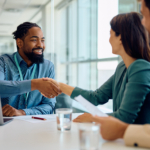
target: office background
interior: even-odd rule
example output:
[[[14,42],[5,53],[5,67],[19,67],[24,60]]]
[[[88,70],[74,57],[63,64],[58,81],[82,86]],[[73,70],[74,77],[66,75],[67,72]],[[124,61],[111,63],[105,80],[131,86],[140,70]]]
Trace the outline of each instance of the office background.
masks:
[[[101,86],[115,71],[116,67],[121,60],[121,58],[117,56],[112,54],[111,47],[109,43],[110,20],[116,15],[120,13],[132,12],[133,11],[140,12],[140,3],[136,0],[0,0],[0,55],[7,53],[12,53],[16,51],[16,43],[11,34],[15,31],[17,26],[23,22],[28,21],[37,23],[42,29],[44,33],[46,40],[46,48],[44,54],[45,58],[50,60],[54,63],[55,67],[56,75],[56,80],[61,82],[66,83],[72,86],[78,86],[85,89],[90,90],[94,90]],[[61,107],[73,107],[75,112],[79,112],[84,111],[84,108],[64,94],[57,97],[57,101],[56,108]],[[110,100],[107,104],[103,105],[103,108],[110,109],[112,110],[112,101]]]

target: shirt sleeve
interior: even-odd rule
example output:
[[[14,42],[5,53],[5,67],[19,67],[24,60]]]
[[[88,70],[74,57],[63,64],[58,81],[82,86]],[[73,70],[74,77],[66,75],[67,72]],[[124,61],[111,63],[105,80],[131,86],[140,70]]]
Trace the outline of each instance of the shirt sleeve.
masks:
[[[126,145],[129,146],[141,147],[150,148],[150,125],[129,125],[129,126],[125,132],[124,136],[124,140]]]
[[[10,96],[20,95],[24,93],[30,92],[31,90],[31,80],[17,81],[7,81],[3,79],[5,79],[4,70],[4,64],[2,60],[0,60],[0,94],[1,98],[12,97]]]
[[[37,106],[26,109],[22,109],[25,111],[26,115],[41,115],[44,114],[42,115],[47,114],[52,114],[55,106],[56,99],[54,98],[49,99],[44,97],[43,96],[41,104]]]
[[[112,91],[113,81],[114,75],[110,77],[100,88],[95,91],[90,91],[81,89],[77,87],[74,89],[71,95],[71,98],[73,98],[79,95],[81,95],[90,102],[95,105],[103,104],[107,102],[108,102],[109,99],[112,99]]]
[[[143,68],[141,69],[142,66],[139,66],[138,62],[137,65],[135,65],[129,69],[127,73],[128,75],[128,80],[125,86],[125,90],[123,96],[122,94],[122,99],[121,104],[118,110],[112,113],[107,114],[115,117],[123,121],[123,122],[130,123],[130,124],[134,122],[137,117],[140,110],[141,110],[141,106],[142,106],[146,98],[146,97],[150,90],[150,72],[149,65],[147,68],[143,66]]]
[[[41,104],[37,106],[26,109],[22,109],[25,111],[26,115],[33,115],[52,114],[55,106],[56,100],[56,98],[52,98],[50,99],[43,96],[42,97]],[[55,73],[54,66],[53,63],[50,69],[50,71],[48,77],[54,79],[55,79]]]

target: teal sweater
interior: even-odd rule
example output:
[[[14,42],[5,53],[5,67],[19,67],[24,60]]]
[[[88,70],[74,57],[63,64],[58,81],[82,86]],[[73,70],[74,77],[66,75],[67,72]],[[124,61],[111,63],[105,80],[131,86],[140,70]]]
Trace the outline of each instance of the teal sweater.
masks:
[[[89,101],[95,105],[103,104],[107,102],[108,102],[109,99],[113,99],[113,113],[108,114],[108,115],[113,116],[127,123],[132,123],[141,124],[150,123],[150,97],[148,93],[150,93],[150,63],[142,59],[137,59],[139,60],[134,61],[127,69],[124,63],[125,62],[122,62],[118,65],[116,70],[113,76],[110,77],[100,88],[95,91],[89,91],[81,89],[77,87],[74,89],[71,95],[71,99],[79,95],[81,95]]]

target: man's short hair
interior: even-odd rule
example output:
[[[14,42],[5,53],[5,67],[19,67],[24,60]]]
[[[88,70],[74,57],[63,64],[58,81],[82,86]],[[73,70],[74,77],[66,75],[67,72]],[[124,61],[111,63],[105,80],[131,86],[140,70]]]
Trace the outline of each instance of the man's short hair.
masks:
[[[15,40],[19,38],[23,40],[27,33],[30,28],[35,27],[39,27],[40,28],[36,23],[26,22],[25,22],[21,24],[17,27],[17,30],[12,33],[13,35],[13,37]],[[17,50],[19,50],[19,48],[17,45]]]
[[[146,8],[147,6],[150,11],[150,0],[144,0],[146,5]]]

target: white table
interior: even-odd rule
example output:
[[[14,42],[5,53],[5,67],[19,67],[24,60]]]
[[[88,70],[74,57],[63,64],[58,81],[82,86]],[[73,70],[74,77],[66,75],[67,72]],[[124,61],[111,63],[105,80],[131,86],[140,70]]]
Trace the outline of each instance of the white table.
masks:
[[[78,127],[78,123],[72,123],[72,127],[70,131],[64,132],[58,131],[56,127],[56,121],[48,122],[35,123],[31,123],[26,121],[15,119],[13,121],[3,126],[0,126],[0,150],[79,150],[79,142]],[[108,142],[101,139],[100,147],[99,150],[135,150],[133,149],[140,150],[146,150],[143,148],[126,147],[123,141],[123,140],[120,139],[112,142]],[[73,114],[73,118],[74,118],[80,114]]]

